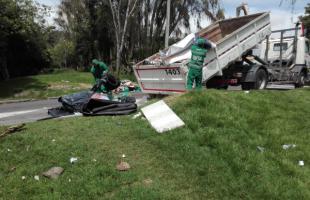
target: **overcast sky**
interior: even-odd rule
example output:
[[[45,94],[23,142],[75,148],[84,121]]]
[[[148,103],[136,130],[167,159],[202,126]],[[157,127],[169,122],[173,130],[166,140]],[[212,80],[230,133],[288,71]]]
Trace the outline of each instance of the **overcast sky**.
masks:
[[[294,26],[292,21],[296,23],[297,17],[304,14],[304,8],[310,0],[297,0],[293,11],[291,6],[288,2],[292,0],[287,0],[280,6],[280,0],[221,0],[222,7],[225,9],[226,18],[233,17],[235,16],[235,8],[243,2],[248,3],[250,11],[250,14],[258,12],[271,11],[271,18],[272,28],[275,29],[288,28]],[[61,0],[36,0],[39,2],[53,7],[54,13],[57,9],[57,6]],[[205,26],[210,23],[206,20],[202,20],[202,25]]]

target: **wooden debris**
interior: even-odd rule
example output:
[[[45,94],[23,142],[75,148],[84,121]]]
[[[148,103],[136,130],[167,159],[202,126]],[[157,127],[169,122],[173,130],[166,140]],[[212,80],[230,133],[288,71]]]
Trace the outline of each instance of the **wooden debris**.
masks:
[[[2,133],[0,134],[0,138],[2,138],[6,136],[15,132],[18,132],[24,130],[24,128],[25,124],[19,124],[21,125],[12,126],[8,128]]]

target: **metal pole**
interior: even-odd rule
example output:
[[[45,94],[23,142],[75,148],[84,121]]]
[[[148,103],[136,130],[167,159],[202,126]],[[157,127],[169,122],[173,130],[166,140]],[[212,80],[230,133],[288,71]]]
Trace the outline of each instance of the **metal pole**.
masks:
[[[170,20],[170,14],[171,0],[167,0],[167,11],[166,16],[167,14],[166,19],[167,17],[166,23],[166,27],[165,42],[165,47],[167,48],[169,44],[169,34],[170,30],[169,32]]]

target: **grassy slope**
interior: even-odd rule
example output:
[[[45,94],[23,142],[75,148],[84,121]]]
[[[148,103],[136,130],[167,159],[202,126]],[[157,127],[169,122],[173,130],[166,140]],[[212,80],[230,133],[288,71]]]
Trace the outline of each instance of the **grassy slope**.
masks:
[[[0,198],[9,199],[154,199],[310,199],[310,134],[310,89],[283,92],[273,91],[252,92],[248,94],[241,92],[215,91],[211,90],[200,93],[190,93],[177,98],[171,97],[166,100],[180,117],[185,121],[186,126],[163,135],[158,135],[147,122],[141,119],[133,120],[129,117],[112,117],[82,118],[39,122],[27,125],[27,130],[0,140]],[[64,167],[66,172],[57,180],[53,181],[41,177],[40,181],[34,181],[33,176],[55,165]],[[133,168],[128,172],[120,173],[115,170],[115,166],[124,152],[127,156],[126,160]],[[297,147],[286,151],[282,149],[281,144],[297,144]],[[71,165],[68,160],[72,156],[80,157],[78,163]],[[265,153],[258,152],[257,146],[265,147]],[[297,166],[300,159],[305,161],[305,167]],[[9,173],[9,169],[16,165],[16,170]],[[21,176],[27,176],[26,180],[21,180]],[[151,184],[145,182],[149,179],[153,180]],[[8,152],[8,147],[13,152]]]

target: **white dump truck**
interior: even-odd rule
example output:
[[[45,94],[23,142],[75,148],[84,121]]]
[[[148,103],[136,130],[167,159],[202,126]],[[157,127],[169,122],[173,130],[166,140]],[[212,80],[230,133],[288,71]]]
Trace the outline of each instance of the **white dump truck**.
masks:
[[[199,36],[207,39],[216,44],[216,48],[209,50],[206,56],[203,71],[203,80],[208,88],[225,88],[231,85],[241,85],[243,89],[264,89],[268,82],[278,81],[277,76],[272,76],[273,73],[277,72],[277,67],[272,67],[276,70],[270,70],[271,61],[270,63],[267,56],[265,60],[252,54],[252,49],[265,40],[268,45],[270,44],[268,39],[271,34],[270,15],[268,12],[264,12],[246,16],[217,21],[206,28],[195,34],[191,34],[179,42],[160,52],[140,62],[133,66],[134,72],[142,91],[146,93],[161,94],[178,93],[186,91],[186,82],[187,64],[191,57],[191,53],[190,49],[195,37]],[[295,70],[299,72],[293,76],[297,76],[293,81],[297,82],[299,75],[307,73],[302,71],[307,68],[304,65]],[[266,51],[264,55],[268,55],[268,47]],[[281,60],[281,67],[283,67],[283,60]],[[281,32],[282,40],[284,34]],[[296,42],[296,33],[294,39]]]

